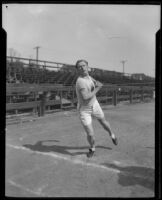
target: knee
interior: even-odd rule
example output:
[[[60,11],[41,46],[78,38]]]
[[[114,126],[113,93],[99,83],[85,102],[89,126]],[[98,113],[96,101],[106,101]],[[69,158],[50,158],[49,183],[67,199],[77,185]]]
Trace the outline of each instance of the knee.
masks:
[[[99,118],[99,122],[102,124],[100,125],[106,125],[107,123],[106,119],[105,118],[101,118],[100,120]]]
[[[110,126],[108,122],[104,117],[103,119],[102,119],[99,121],[100,123],[103,127],[103,128],[107,130],[108,126],[109,128]]]
[[[87,134],[87,136],[89,136],[93,137],[94,136],[94,132],[92,127],[90,126],[84,126],[84,128]]]

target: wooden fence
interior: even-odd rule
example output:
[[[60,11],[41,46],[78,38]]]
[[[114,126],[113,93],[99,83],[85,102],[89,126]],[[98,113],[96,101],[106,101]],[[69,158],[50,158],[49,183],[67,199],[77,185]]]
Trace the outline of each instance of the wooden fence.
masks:
[[[57,109],[61,110],[69,108],[76,108],[77,100],[76,96],[75,87],[71,86],[57,86],[50,84],[35,85],[31,84],[18,84],[13,86],[11,85],[7,85],[6,90],[6,115],[11,114],[18,114],[27,112],[31,112],[39,115],[37,116],[42,116],[46,113]],[[137,100],[140,101],[144,101],[149,98],[153,99],[154,93],[154,87],[144,86],[120,86],[114,85],[116,86],[105,86],[97,93],[97,97],[98,101],[102,104],[111,104],[115,106],[122,101],[128,101],[132,103]]]

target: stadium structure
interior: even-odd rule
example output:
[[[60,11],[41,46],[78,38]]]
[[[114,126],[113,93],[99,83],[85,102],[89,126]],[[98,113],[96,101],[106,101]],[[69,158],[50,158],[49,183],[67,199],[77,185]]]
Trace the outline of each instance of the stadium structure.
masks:
[[[76,108],[77,101],[75,89],[75,85],[77,77],[78,77],[75,65],[64,63],[30,59],[26,58],[14,57],[7,57],[6,68],[6,84],[7,88],[6,93],[6,116],[9,115],[25,113],[26,112],[38,114],[38,116],[43,116],[45,112],[53,110],[63,109]],[[90,76],[99,81],[103,83],[102,89],[97,93],[97,97],[100,103],[117,105],[121,101],[128,101],[131,103],[136,100],[141,101],[148,99],[153,98],[153,93],[155,89],[155,79],[144,74],[129,74],[113,71],[106,70],[97,68],[91,68],[89,72]]]
[[[70,86],[75,84],[77,77],[75,66],[70,64],[56,62],[52,62],[40,60],[35,60],[26,58],[12,57],[7,57],[7,65],[6,82],[9,83],[19,83],[42,84],[48,83],[53,84],[59,84],[65,86]],[[104,85],[111,84],[154,84],[155,80],[151,77],[144,74],[131,74],[113,71],[105,70],[97,68],[91,68],[90,72],[89,73],[92,77],[99,81],[101,81]]]

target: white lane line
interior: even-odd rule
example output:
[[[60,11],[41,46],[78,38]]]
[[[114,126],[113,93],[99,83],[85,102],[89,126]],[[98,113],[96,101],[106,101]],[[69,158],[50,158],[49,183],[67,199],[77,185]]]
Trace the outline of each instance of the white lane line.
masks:
[[[42,191],[43,189],[47,188],[48,184],[44,184],[46,185],[43,185],[39,188],[38,188],[36,192],[42,195],[43,194]]]
[[[33,152],[37,154],[50,156],[56,158],[60,160],[65,160],[75,164],[78,164],[83,166],[87,166],[93,168],[102,169],[108,171],[114,172],[116,173],[120,173],[120,171],[116,169],[111,168],[101,165],[93,163],[88,163],[78,159],[72,159],[68,157],[63,156],[58,154],[53,153],[41,152],[37,151],[33,151],[24,147],[20,146],[16,146],[11,144],[7,144],[7,146],[12,148],[17,149],[24,150],[28,152]]]
[[[8,183],[12,184],[10,185],[14,185],[14,186],[26,191],[34,194],[37,195],[41,196],[45,196],[46,195],[42,193],[42,189],[44,189],[44,187],[39,189],[36,191],[30,190],[30,189],[23,186],[19,184],[18,184],[15,182],[11,180],[8,180]]]

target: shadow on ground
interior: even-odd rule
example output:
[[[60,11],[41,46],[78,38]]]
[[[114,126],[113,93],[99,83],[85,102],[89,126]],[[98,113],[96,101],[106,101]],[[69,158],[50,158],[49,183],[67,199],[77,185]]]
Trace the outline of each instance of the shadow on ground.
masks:
[[[65,154],[73,156],[77,155],[86,154],[87,152],[80,151],[72,153],[72,152],[69,151],[72,150],[88,150],[89,147],[87,146],[68,146],[54,145],[56,144],[50,145],[46,145],[42,143],[51,142],[60,142],[57,140],[58,141],[54,140],[45,140],[43,141],[39,141],[33,145],[31,144],[24,144],[23,146],[27,148],[33,150],[31,151],[47,152],[55,152],[63,154]],[[100,148],[110,150],[113,148],[101,146],[96,146],[96,148]]]
[[[156,148],[152,147],[144,147],[146,148],[154,150]]]
[[[151,168],[136,166],[130,166],[124,167],[118,166],[114,164],[103,163],[102,165],[116,169],[117,169],[121,172],[117,175],[119,175],[118,183],[123,186],[130,186],[139,185],[144,187],[150,190],[154,191],[154,180],[155,170]]]

